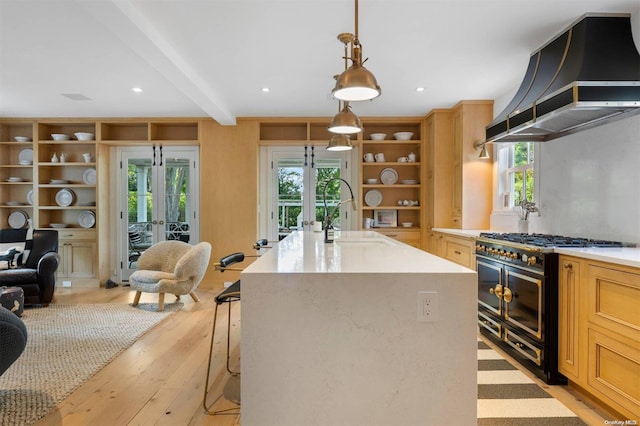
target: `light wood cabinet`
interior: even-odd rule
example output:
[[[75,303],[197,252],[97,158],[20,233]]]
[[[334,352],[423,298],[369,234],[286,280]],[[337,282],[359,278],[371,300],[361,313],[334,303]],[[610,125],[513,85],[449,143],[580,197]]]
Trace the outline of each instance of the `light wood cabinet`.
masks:
[[[397,217],[397,225],[391,228],[381,227],[375,230],[418,248],[423,248],[421,228],[423,224],[423,163],[424,157],[422,135],[422,119],[398,119],[394,121],[363,121],[365,130],[362,135],[360,168],[362,213],[360,222],[361,226],[365,218],[376,219],[376,210],[395,210]],[[394,140],[395,132],[413,132],[411,140]],[[364,161],[365,154],[384,155],[384,161]],[[372,140],[370,135],[376,133],[386,134],[385,140]],[[415,161],[400,161],[408,158],[412,153]],[[387,181],[388,175],[397,177]],[[376,179],[377,183],[371,183],[370,179]]]
[[[426,214],[428,228],[432,227],[466,229],[488,229],[492,205],[492,161],[478,158],[479,153],[473,146],[475,141],[484,139],[485,126],[491,121],[493,114],[493,101],[462,101],[449,110],[438,109],[431,111],[425,119],[425,125],[427,160],[427,180],[426,203],[429,210]]]
[[[640,269],[568,256],[560,256],[559,307],[559,366],[562,373],[594,397],[629,419],[640,418]]]
[[[428,251],[433,254],[439,256],[463,266],[475,270],[475,238],[459,236],[435,231],[430,231],[429,236],[429,242]]]
[[[61,260],[57,274],[58,278],[63,280],[81,278],[91,278],[95,277],[97,273],[96,266],[96,247],[95,232],[91,230],[68,230],[59,231],[59,253]]]
[[[429,231],[427,235],[427,251],[437,256],[443,257],[442,255],[443,251],[443,247],[444,235],[443,233],[433,231]]]
[[[443,242],[444,247],[442,251],[445,258],[468,268],[475,270],[475,239],[470,237],[468,238],[449,235],[445,235]]]
[[[573,381],[577,381],[580,377],[579,370],[579,360],[580,356],[579,347],[579,332],[578,328],[581,313],[579,292],[581,261],[577,259],[565,256],[561,256],[559,262],[559,312],[558,349],[559,357],[558,368],[560,372]]]

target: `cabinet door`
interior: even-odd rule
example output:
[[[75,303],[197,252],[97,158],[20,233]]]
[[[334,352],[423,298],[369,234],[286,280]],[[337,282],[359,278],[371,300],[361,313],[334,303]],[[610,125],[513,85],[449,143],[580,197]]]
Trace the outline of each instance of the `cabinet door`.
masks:
[[[463,130],[462,115],[462,111],[457,111],[453,116],[453,148],[452,152],[453,176],[452,175],[453,183],[452,216],[462,216],[463,187],[462,154]],[[461,223],[456,223],[454,227],[461,228]]]
[[[559,264],[559,322],[558,326],[559,362],[559,371],[572,380],[577,382],[580,378],[579,369],[579,334],[578,329],[580,308],[579,307],[579,296],[580,264],[577,260],[561,256]]]
[[[59,277],[72,278],[90,278],[95,277],[95,250],[96,244],[92,241],[75,241],[71,242],[60,242],[61,269],[59,271]]]
[[[443,250],[443,243],[444,237],[442,233],[436,232],[432,232],[429,234],[428,251],[437,256],[442,256]]]

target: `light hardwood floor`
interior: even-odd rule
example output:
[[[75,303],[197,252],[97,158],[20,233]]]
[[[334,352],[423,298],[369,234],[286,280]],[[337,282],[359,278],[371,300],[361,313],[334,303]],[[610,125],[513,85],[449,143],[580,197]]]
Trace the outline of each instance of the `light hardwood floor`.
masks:
[[[89,425],[93,426],[142,425],[240,425],[240,416],[235,414],[212,416],[203,413],[202,400],[214,307],[213,296],[222,289],[199,289],[200,302],[196,303],[188,296],[182,297],[183,308],[145,334],[113,361],[86,382],[40,421],[36,425]],[[239,397],[238,378],[231,378],[225,370],[227,306],[220,307],[214,351],[212,397],[225,394],[213,407],[220,409],[235,407],[231,400]],[[132,303],[134,292],[128,287],[119,286],[111,289],[58,289],[53,303],[64,304],[111,303]],[[522,369],[552,395],[560,400],[580,416],[588,425],[604,425],[605,420],[617,417],[601,412],[571,389],[564,386],[547,386]],[[232,308],[232,369],[239,361],[240,303],[233,303]],[[143,294],[141,303],[157,301],[157,295]],[[167,296],[166,304],[173,302],[173,296]]]
[[[40,421],[37,425],[224,425],[239,425],[239,415],[208,416],[203,412],[202,403],[214,308],[213,296],[222,289],[198,290],[200,302],[196,303],[188,296],[181,297],[183,308],[145,334],[113,361],[86,382]],[[226,352],[226,340],[227,308],[225,304],[219,310],[213,366],[212,402],[225,389],[231,399],[240,392],[236,379],[230,378],[224,367]],[[53,303],[64,304],[111,303],[131,303],[135,293],[128,287],[119,286],[111,289],[58,289]],[[239,317],[240,303],[234,303],[232,309],[232,359],[238,360]],[[157,295],[143,293],[141,303],[157,301]],[[236,406],[229,401],[221,400],[214,406],[219,409]],[[174,302],[174,296],[167,296],[165,303]]]

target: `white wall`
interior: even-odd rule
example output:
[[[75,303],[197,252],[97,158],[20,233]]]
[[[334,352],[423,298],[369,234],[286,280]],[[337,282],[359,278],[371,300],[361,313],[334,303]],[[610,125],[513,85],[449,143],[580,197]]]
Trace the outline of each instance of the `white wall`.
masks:
[[[614,240],[640,244],[640,114],[632,117],[561,138],[537,144],[538,151],[537,160],[540,164],[540,185],[538,189],[540,197],[540,216],[530,217],[529,232],[536,232]],[[493,213],[491,220],[491,229],[503,232],[517,232],[517,216]]]

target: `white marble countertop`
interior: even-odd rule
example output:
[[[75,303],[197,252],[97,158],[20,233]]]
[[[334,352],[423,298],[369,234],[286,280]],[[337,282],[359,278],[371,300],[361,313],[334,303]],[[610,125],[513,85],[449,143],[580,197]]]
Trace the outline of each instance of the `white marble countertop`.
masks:
[[[640,268],[640,248],[635,247],[609,248],[555,248],[554,250],[556,253],[578,257],[623,265],[633,267]]]
[[[295,231],[262,256],[259,262],[255,262],[244,270],[243,274],[270,272],[285,273],[435,273],[448,273],[473,272],[468,269],[446,260],[392,239],[374,231],[336,231],[334,243],[324,243],[324,233]]]
[[[470,230],[466,229],[444,228],[432,228],[432,231],[440,232],[454,235],[459,236],[471,238],[475,238],[479,237],[480,233],[485,232],[493,232],[488,230]]]

